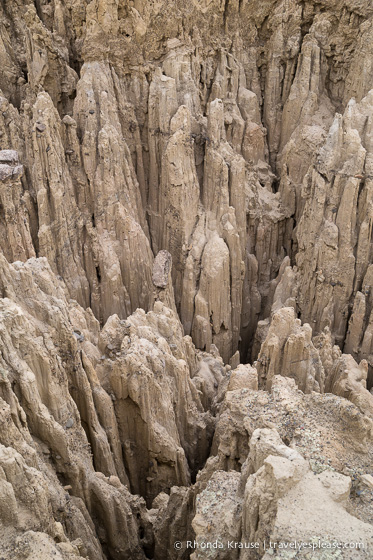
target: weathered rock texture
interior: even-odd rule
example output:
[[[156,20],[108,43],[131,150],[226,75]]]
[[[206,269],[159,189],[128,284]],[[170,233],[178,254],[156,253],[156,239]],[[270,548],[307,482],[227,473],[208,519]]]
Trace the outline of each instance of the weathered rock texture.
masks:
[[[143,0],[3,0],[0,7],[0,554],[4,558],[110,559],[269,558],[264,549],[230,551],[186,549],[186,541],[287,539],[334,538],[356,540],[371,540],[371,473],[373,402],[373,262],[373,7],[370,0],[204,0],[147,2]]]
[[[1,176],[6,185],[19,181],[24,166],[22,189],[1,187],[8,240],[3,249],[10,259],[26,260],[34,254],[47,257],[54,272],[63,277],[72,297],[85,307],[90,306],[99,322],[116,313],[123,320],[138,307],[150,310],[153,299],[151,276],[153,255],[166,248],[173,258],[172,275],[176,306],[186,333],[191,335],[199,348],[208,350],[215,343],[226,361],[240,347],[243,355],[251,348],[258,319],[268,316],[280,264],[287,255],[296,260],[301,277],[299,305],[302,318],[318,331],[329,325],[339,345],[343,344],[355,295],[353,339],[345,340],[355,357],[369,356],[369,343],[362,335],[369,312],[369,259],[370,211],[369,192],[371,147],[369,125],[372,50],[369,46],[371,7],[367,1],[350,6],[341,0],[331,1],[322,12],[316,3],[280,2],[192,2],[189,11],[182,4],[161,2],[151,7],[140,1],[133,5],[97,0],[70,5],[60,1],[5,5],[2,9],[2,88],[1,148],[19,151],[13,162],[2,161]]]
[[[1,319],[0,420],[1,528],[14,544],[24,531],[32,531],[69,543],[81,538],[90,557],[101,558],[106,554],[113,558],[145,558],[143,549],[152,548],[153,540],[144,499],[149,503],[162,491],[169,491],[172,485],[186,485],[208,457],[212,435],[212,416],[202,403],[209,403],[217,392],[216,388],[225,371],[221,360],[198,354],[189,336],[184,338],[180,322],[173,312],[158,302],[148,314],[140,309],[125,322],[113,314],[101,330],[91,311],[84,311],[74,300],[66,301],[66,287],[53,274],[45,258],[10,264],[1,255]],[[39,537],[29,534],[30,547],[37,546]]]

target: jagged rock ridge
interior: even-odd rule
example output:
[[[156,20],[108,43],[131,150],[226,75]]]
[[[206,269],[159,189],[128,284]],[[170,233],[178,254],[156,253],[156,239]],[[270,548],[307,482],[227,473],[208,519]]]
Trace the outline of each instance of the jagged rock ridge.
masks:
[[[343,537],[342,525],[351,524],[351,537],[372,538],[368,508],[373,406],[372,297],[372,204],[373,8],[368,0],[287,1],[207,0],[186,2],[102,0],[49,0],[5,2],[0,7],[0,210],[1,253],[0,492],[1,554],[5,557],[110,558],[187,559],[193,550],[174,550],[173,541],[211,536],[263,540],[265,532],[279,540],[314,536]],[[301,513],[290,506],[296,498],[317,495],[297,533],[285,529]],[[235,555],[241,559],[267,558],[263,549]],[[317,500],[327,503],[326,518],[318,518]],[[294,403],[305,412],[298,418]]]

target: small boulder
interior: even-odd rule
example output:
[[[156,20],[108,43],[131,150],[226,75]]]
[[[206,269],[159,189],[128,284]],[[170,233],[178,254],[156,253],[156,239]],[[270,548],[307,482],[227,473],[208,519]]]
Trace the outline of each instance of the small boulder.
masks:
[[[157,255],[154,261],[152,275],[152,280],[154,285],[159,288],[164,288],[168,285],[169,277],[169,273],[171,269],[172,265],[172,258],[169,252],[165,250],[161,250]]]
[[[0,164],[17,165],[19,160],[18,152],[14,150],[0,150]]]

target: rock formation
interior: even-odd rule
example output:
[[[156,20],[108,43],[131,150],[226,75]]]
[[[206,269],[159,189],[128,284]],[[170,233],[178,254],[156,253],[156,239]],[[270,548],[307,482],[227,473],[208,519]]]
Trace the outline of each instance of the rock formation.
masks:
[[[339,549],[319,558],[372,558],[373,316],[373,124],[373,8],[369,0],[218,0],[179,2],[133,0],[3,0],[0,11],[0,558],[13,559],[163,560],[308,558],[319,541],[363,542],[363,549]],[[311,546],[295,552],[264,548],[267,543],[307,542]],[[230,541],[259,546],[227,548]]]

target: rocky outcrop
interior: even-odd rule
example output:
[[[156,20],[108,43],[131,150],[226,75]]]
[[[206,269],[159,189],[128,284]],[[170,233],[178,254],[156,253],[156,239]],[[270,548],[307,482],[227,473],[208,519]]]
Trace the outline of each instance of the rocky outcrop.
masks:
[[[214,356],[196,351],[190,337],[185,336],[177,315],[158,300],[151,312],[139,310],[124,321],[113,315],[101,329],[92,312],[66,300],[67,287],[54,276],[45,258],[9,264],[3,256],[1,261],[2,295],[1,432],[0,467],[2,552],[6,558],[15,550],[25,550],[31,559],[42,547],[62,558],[83,555],[93,558],[187,558],[189,553],[201,558],[203,543],[213,535],[217,539],[262,539],[262,527],[272,528],[271,538],[282,542],[310,535],[319,527],[318,500],[326,500],[334,526],[324,525],[319,538],[327,538],[350,518],[336,497],[342,484],[344,501],[351,475],[365,477],[371,457],[372,420],[344,398],[312,392],[308,395],[296,388],[295,381],[280,375],[272,379],[271,391],[258,391],[258,375],[255,367],[240,365],[233,370],[225,365],[213,347]],[[297,534],[284,531],[290,518],[301,515],[292,505],[306,493],[320,498],[308,501],[310,510]],[[346,386],[340,373],[329,373],[326,349],[322,355],[330,384],[342,393]],[[370,527],[358,520],[350,522],[368,540]],[[370,415],[368,401],[356,399],[356,405]],[[219,414],[209,459],[214,419],[210,411]],[[257,524],[255,503],[266,511]],[[180,551],[168,546],[179,539],[182,544]],[[273,488],[264,498],[261,485]],[[186,549],[186,541],[197,542],[193,549]],[[195,485],[188,486],[200,468]]]
[[[312,342],[312,330],[309,324],[301,325],[301,320],[295,318],[294,309],[284,307],[273,315],[266,337],[261,346],[257,362],[257,366],[260,382],[263,387],[270,389],[274,375],[281,375],[295,379],[298,387],[305,393],[313,391],[324,392],[324,369],[318,352]]]
[[[183,337],[181,325],[173,312],[158,302],[149,315],[140,309],[126,322],[113,315],[101,331],[91,311],[84,311],[76,302],[68,303],[65,296],[66,286],[53,275],[46,259],[32,259],[11,265],[1,256],[1,338],[2,342],[1,387],[1,447],[2,499],[1,518],[9,546],[25,531],[41,533],[40,539],[59,538],[68,543],[84,535],[90,558],[102,558],[106,547],[111,557],[144,558],[143,548],[152,547],[153,538],[149,532],[150,523],[143,499],[131,495],[129,490],[151,501],[162,490],[169,490],[173,484],[185,485],[208,456],[214,418],[205,410],[192,376],[200,379],[199,369],[206,367],[220,381],[221,361],[210,358],[204,367],[204,357],[197,354],[189,337]],[[30,537],[31,548],[39,542],[38,535]],[[205,399],[216,393],[215,381]]]
[[[349,457],[345,464],[357,466],[362,459],[361,453],[366,454],[362,463],[363,469],[368,467],[371,452],[372,422],[370,418],[360,413],[359,409],[345,399],[331,394],[323,395],[315,392],[306,395],[297,388],[294,380],[276,376],[273,381],[271,392],[246,388],[227,392],[221,405],[212,448],[212,454],[222,470],[240,470],[245,462],[250,450],[250,439],[257,428],[275,428],[287,446],[297,449],[311,464],[316,472],[331,467],[337,471],[350,474],[344,463],[345,457]],[[333,432],[333,438],[328,439],[328,430]],[[324,440],[329,441],[328,445],[324,444]],[[348,425],[348,430],[343,428]]]
[[[345,337],[349,312],[348,305],[360,289],[369,264],[370,209],[369,202],[369,178],[365,179],[369,172],[369,139],[367,145],[365,139],[370,133],[359,128],[359,121],[365,122],[370,100],[369,94],[360,105],[351,100],[343,116],[336,117],[330,129],[325,145],[321,148],[319,158],[314,170],[306,177],[304,185],[305,207],[297,229],[299,252],[297,256],[297,262],[301,279],[299,304],[302,319],[313,324],[314,332],[319,332],[327,326],[331,329],[337,342],[341,345]]]
[[[349,532],[363,548],[350,552],[341,551],[341,558],[369,558],[368,548],[373,535],[371,525],[359,520],[348,512],[351,477],[334,472],[334,460],[318,461],[314,458],[319,452],[317,441],[321,434],[315,428],[315,420],[321,425],[326,420],[325,429],[331,428],[327,421],[333,414],[333,407],[339,408],[343,401],[335,397],[329,402],[320,400],[312,410],[312,416],[299,409],[300,399],[295,398],[295,383],[277,377],[272,392],[274,400],[268,411],[268,394],[259,392],[255,395],[244,391],[227,392],[227,406],[233,415],[231,395],[239,405],[246,430],[249,452],[240,473],[233,471],[215,471],[202,491],[197,496],[195,516],[192,523],[196,535],[191,547],[194,551],[191,558],[204,558],[208,553],[211,558],[224,559],[233,558],[251,560],[257,558],[282,557],[283,549],[291,548],[290,543],[303,542],[303,549],[297,551],[301,558],[306,558],[310,549],[318,550],[322,543],[331,549],[334,542],[346,542],[345,528],[348,523]],[[284,414],[286,419],[282,429],[288,430],[290,421],[289,414],[299,414],[300,429],[292,443],[285,445],[275,427],[254,428],[252,422],[264,425],[267,419],[259,416],[264,406],[268,418],[278,425],[279,415]],[[336,452],[338,448],[337,441],[344,442],[342,431],[339,436],[331,427]],[[301,448],[309,459],[314,455],[309,464],[299,452]],[[258,402],[257,409],[259,415],[255,418],[255,411],[254,398]],[[224,413],[218,422],[226,422],[227,418]],[[355,460],[360,456],[355,450]]]
[[[372,538],[372,527],[368,524],[360,521],[346,511],[351,481],[348,477],[327,470],[315,476],[301,456],[295,452],[291,453],[279,440],[277,447],[272,441],[266,450],[262,442],[263,463],[254,474],[248,477],[245,488],[242,522],[242,537],[245,542],[263,543],[269,538],[269,548],[274,549],[274,557],[281,557],[283,549],[289,548],[290,543],[303,542],[305,546],[299,553],[301,558],[307,558],[309,548],[321,548],[320,542],[332,549],[332,544],[336,542],[342,543],[346,537],[345,531],[347,524],[349,528],[348,537],[362,544],[362,550],[342,551],[341,558],[369,558],[369,553],[367,549]],[[238,558],[246,559],[255,558],[255,552],[243,550]],[[277,433],[269,434],[262,430],[259,435],[254,432],[253,436],[261,439],[272,438]],[[263,558],[273,558],[273,549],[266,552],[263,545],[260,552],[264,553]]]
[[[11,262],[18,260],[25,260],[35,256],[35,252],[30,231],[29,222],[29,216],[26,203],[27,197],[23,196],[23,191],[20,179],[23,173],[23,166],[19,164],[19,153],[15,150],[1,150],[0,155],[0,206],[2,218],[1,221],[1,236],[8,241],[4,251],[6,258]]]
[[[358,364],[350,354],[342,354],[338,346],[332,347],[331,340],[331,332],[326,328],[324,333],[314,338],[315,344],[319,351],[326,373],[326,383],[325,390],[351,400],[357,406],[367,415],[371,417],[372,396],[367,389],[368,364],[364,359]]]
[[[208,550],[209,558],[269,558],[262,542],[346,537],[341,527],[351,527],[350,540],[371,539],[369,501],[373,403],[372,298],[372,114],[373,97],[372,4],[367,0],[287,1],[206,0],[189,2],[93,0],[2,1],[0,9],[0,471],[0,556],[6,558],[59,558],[184,560],[208,557],[202,543],[216,539],[260,541],[260,549]]]
[[[141,2],[134,7],[119,7],[115,2],[98,1],[67,8],[63,3],[14,5],[3,12],[4,29],[15,29],[20,42],[4,31],[4,69],[9,79],[1,83],[8,104],[1,116],[2,148],[18,150],[26,172],[22,191],[14,197],[24,199],[25,207],[16,212],[23,240],[10,238],[5,250],[10,257],[25,260],[34,254],[47,257],[54,271],[64,278],[71,296],[85,307],[89,306],[102,324],[114,313],[124,319],[139,307],[149,310],[153,302],[151,277],[153,254],[168,249],[173,259],[172,276],[176,307],[185,330],[200,348],[207,350],[215,343],[226,362],[239,348],[244,358],[251,353],[257,322],[268,316],[273,297],[273,284],[284,258],[299,251],[299,265],[302,269],[302,231],[310,231],[301,213],[310,214],[301,194],[303,178],[312,176],[312,166],[317,164],[315,153],[323,146],[336,109],[355,95],[362,108],[353,109],[352,121],[368,110],[369,101],[362,101],[369,89],[369,79],[353,86],[359,62],[358,51],[364,48],[370,31],[362,29],[360,41],[353,41],[362,19],[372,17],[368,6],[358,4],[350,13],[342,0],[335,0],[323,14],[313,5],[305,9],[297,2],[278,6],[272,13],[269,2],[258,9],[247,3],[227,2],[224,10],[214,2],[193,5],[181,33],[165,2],[151,9]],[[338,337],[344,336],[346,323],[337,313]],[[302,303],[303,321],[315,321]],[[302,284],[303,297],[313,301]],[[251,32],[243,34],[239,21]],[[291,237],[297,222],[297,240]],[[313,278],[306,269],[302,277]]]
[[[232,552],[221,553],[217,543],[222,543],[225,549],[228,541],[239,542],[241,534],[240,519],[240,512],[242,499],[238,491],[240,480],[240,474],[236,472],[232,472],[216,471],[210,479],[205,489],[197,496],[196,505],[196,514],[192,522],[192,526],[197,536],[193,541],[193,546],[196,550],[191,556],[191,560],[198,560],[206,557],[206,549],[212,558],[227,558],[232,557]],[[207,547],[207,542],[212,543],[216,543],[216,549],[211,551]],[[233,553],[233,557],[238,555]]]
[[[103,558],[102,545],[107,546],[113,558],[126,553],[142,559],[143,555],[137,536],[145,506],[139,498],[134,499],[118,477],[124,476],[115,460],[115,446],[111,451],[111,443],[115,443],[115,425],[111,426],[111,433],[106,434],[103,421],[99,419],[100,406],[95,407],[95,401],[106,405],[106,413],[109,418],[111,400],[103,390],[94,398],[94,380],[92,372],[86,373],[84,353],[78,346],[79,342],[71,323],[63,285],[54,277],[46,259],[31,259],[25,264],[18,262],[12,266],[1,256],[1,282],[2,298],[1,344],[2,348],[1,381],[2,427],[1,434],[2,456],[1,461],[4,505],[2,519],[2,528],[4,547],[10,541],[14,543],[24,531],[46,533],[39,538],[48,541],[47,536],[67,542],[81,538],[91,558]],[[96,321],[91,314],[79,309],[81,323],[90,325],[94,334]],[[39,536],[30,536],[30,547],[37,546]],[[95,533],[99,525],[101,545]],[[95,457],[93,466],[91,448]]]
[[[139,310],[129,318],[127,323],[121,323],[117,316],[112,316],[101,332],[98,344],[103,355],[96,369],[103,386],[111,394],[121,442],[124,464],[129,475],[130,487],[134,493],[144,495],[150,502],[161,492],[169,489],[175,485],[187,485],[190,481],[190,472],[195,473],[207,458],[212,434],[212,417],[204,409],[193,381],[191,371],[198,369],[192,343],[187,337],[184,341],[180,323],[170,310],[157,301],[153,311],[146,315],[143,310]]]

